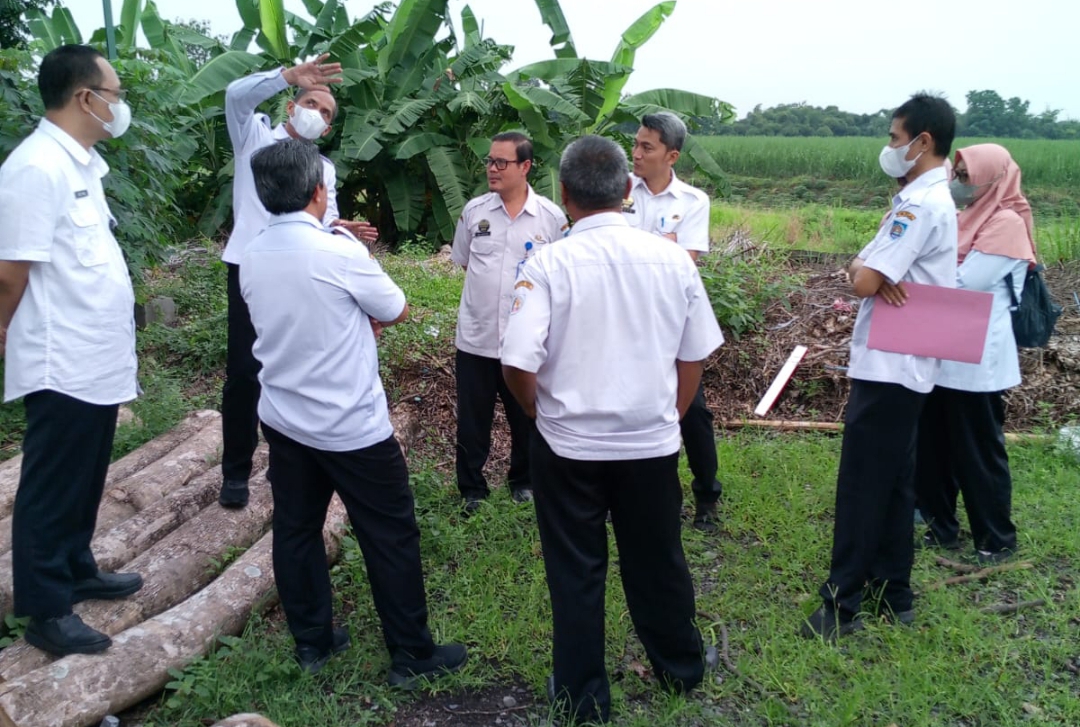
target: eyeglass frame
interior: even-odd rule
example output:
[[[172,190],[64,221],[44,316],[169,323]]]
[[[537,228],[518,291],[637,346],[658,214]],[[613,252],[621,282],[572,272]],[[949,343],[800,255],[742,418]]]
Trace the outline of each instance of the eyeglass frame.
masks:
[[[128,89],[115,89],[103,87],[88,87],[86,88],[104,101],[109,102],[108,100],[101,97],[97,92],[106,92],[115,95],[118,101],[124,104],[127,100],[128,94]]]
[[[510,163],[521,165],[526,160],[517,160],[497,159],[489,156],[482,159],[485,169],[494,166],[497,171],[504,171]]]

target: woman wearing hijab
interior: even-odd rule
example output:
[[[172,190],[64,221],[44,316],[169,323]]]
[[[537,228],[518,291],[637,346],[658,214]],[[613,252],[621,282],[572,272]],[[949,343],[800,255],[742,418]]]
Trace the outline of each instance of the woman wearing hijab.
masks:
[[[1017,348],[1012,330],[1010,280],[1017,300],[1021,295],[1027,269],[1035,264],[1032,211],[1021,191],[1021,171],[1006,149],[996,144],[979,144],[956,151],[955,172],[950,188],[958,209],[958,258],[957,287],[992,293],[994,297],[982,361],[978,364],[943,361],[937,385],[928,398],[920,420],[916,484],[918,503],[928,527],[921,544],[925,547],[959,548],[959,524],[956,517],[957,494],[962,492],[978,563],[993,563],[1009,558],[1017,549],[1016,530],[1011,520],[1012,484],[1003,431],[1004,414],[1003,391],[1021,383]]]

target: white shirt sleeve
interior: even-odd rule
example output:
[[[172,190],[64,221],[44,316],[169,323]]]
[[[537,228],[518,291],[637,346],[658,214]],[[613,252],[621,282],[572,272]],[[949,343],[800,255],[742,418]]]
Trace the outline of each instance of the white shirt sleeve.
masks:
[[[702,282],[692,261],[688,258],[687,263],[693,268],[688,288],[689,303],[686,321],[677,355],[678,360],[686,362],[703,361],[725,341]]]
[[[30,262],[50,262],[58,211],[63,208],[63,200],[56,199],[58,192],[55,181],[46,170],[33,166],[25,166],[8,175],[0,192],[0,218],[3,222],[3,231],[0,235],[0,260]]]
[[[323,220],[324,225],[328,225],[334,220],[339,218],[339,211],[337,202],[336,183],[336,170],[332,162],[325,158],[322,159],[323,165],[323,180],[327,190],[327,208]]]
[[[917,207],[912,207],[897,211],[879,234],[876,243],[866,249],[870,252],[865,259],[864,266],[879,272],[894,284],[899,283],[922,252],[927,242],[936,228],[931,215]]]
[[[690,207],[678,228],[676,236],[677,242],[684,250],[705,253],[709,252],[709,228],[710,206],[707,199],[696,199],[694,204]]]
[[[464,211],[457,224],[452,245],[451,261],[463,267],[467,266],[469,260],[470,248],[470,241],[468,225],[466,223],[465,213]]]
[[[244,145],[253,124],[260,122],[255,113],[258,105],[289,87],[282,74],[283,69],[279,68],[271,71],[251,74],[230,83],[226,90],[225,99],[225,115],[230,138],[235,150],[241,149]]]
[[[406,300],[404,293],[382,269],[363,244],[358,242],[355,253],[347,262],[346,280],[349,292],[364,312],[378,321],[391,321],[397,318],[405,308]]]
[[[957,287],[969,290],[991,292],[999,285],[1004,285],[1005,276],[1014,270],[1018,265],[1024,261],[1000,255],[986,254],[976,250],[971,250],[957,269]]]
[[[501,363],[527,372],[536,373],[547,359],[547,342],[550,328],[551,310],[550,288],[542,266],[535,257],[523,270],[522,277],[515,286],[515,293],[501,350]]]

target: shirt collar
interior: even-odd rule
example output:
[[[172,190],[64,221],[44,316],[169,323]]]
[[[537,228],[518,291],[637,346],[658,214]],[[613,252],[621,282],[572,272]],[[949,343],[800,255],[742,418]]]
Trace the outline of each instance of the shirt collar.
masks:
[[[604,212],[591,215],[575,222],[571,228],[569,234],[572,235],[581,232],[601,227],[614,226],[625,227],[629,228],[629,225],[621,212]]]
[[[645,192],[652,196],[657,197],[665,195],[677,196],[682,188],[682,184],[672,168],[670,182],[664,190],[654,195],[648,187],[646,181],[643,177],[633,177],[634,180],[633,185],[635,188],[640,186],[644,188]]]
[[[282,141],[291,138],[291,135],[287,131],[285,123],[281,123],[272,129],[272,138],[276,141]]]
[[[323,224],[312,215],[304,211],[288,213],[277,215],[272,215],[268,224],[271,227],[282,224],[293,223],[298,223],[307,224],[320,230],[326,231]]]
[[[947,182],[947,172],[944,165],[925,172],[898,192],[894,199],[897,202],[905,202],[910,200],[919,191],[927,189],[931,186],[938,183]]]
[[[110,169],[107,164],[94,149],[87,149],[83,146],[64,130],[46,118],[41,119],[38,128],[41,132],[55,141],[80,165],[88,167],[97,173],[99,177],[105,176]]]
[[[534,217],[538,216],[540,203],[531,185],[528,185],[526,201],[523,207],[522,211]],[[492,198],[488,207],[491,210],[499,209],[501,208],[505,210],[505,205],[501,197],[498,193],[492,193]]]

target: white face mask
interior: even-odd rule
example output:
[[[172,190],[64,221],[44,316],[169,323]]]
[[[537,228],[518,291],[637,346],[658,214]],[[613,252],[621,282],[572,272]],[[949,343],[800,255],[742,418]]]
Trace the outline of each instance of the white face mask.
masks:
[[[879,163],[884,173],[893,178],[904,177],[914,166],[923,153],[921,152],[913,159],[907,161],[906,157],[911,146],[918,137],[904,146],[895,148],[885,145],[879,156]]]
[[[112,121],[106,122],[91,111],[91,115],[102,124],[103,129],[113,138],[117,138],[123,135],[127,131],[130,126],[132,115],[131,109],[125,101],[115,102],[110,102],[95,92],[91,90],[93,95],[106,102],[113,118]]]
[[[290,123],[293,129],[303,138],[310,140],[318,139],[328,127],[318,110],[296,105]]]

